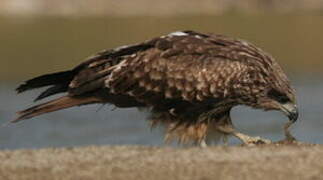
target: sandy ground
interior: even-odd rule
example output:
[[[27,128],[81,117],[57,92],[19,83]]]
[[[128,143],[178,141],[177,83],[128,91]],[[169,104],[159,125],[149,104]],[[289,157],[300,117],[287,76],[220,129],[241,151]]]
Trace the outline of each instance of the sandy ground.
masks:
[[[270,180],[289,179],[323,179],[323,145],[267,145],[266,146],[246,147],[237,146],[233,147],[218,146],[204,149],[196,148],[147,147],[139,146],[115,146],[68,148],[55,148],[35,150],[26,150],[4,151],[0,151],[0,179],[11,180],[44,180],[56,180],[60,179],[69,180],[104,179],[137,179],[143,180],[147,179],[151,180],[178,179],[197,180],[220,179],[266,179]]]

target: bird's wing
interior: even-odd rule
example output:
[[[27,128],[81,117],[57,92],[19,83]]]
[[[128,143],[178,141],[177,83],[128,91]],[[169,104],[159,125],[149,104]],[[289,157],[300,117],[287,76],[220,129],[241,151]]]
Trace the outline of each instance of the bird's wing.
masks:
[[[180,32],[173,34],[154,39],[148,43],[154,47],[135,53],[129,56],[119,63],[105,81],[106,86],[114,93],[119,94],[127,94],[135,97],[139,100],[150,99],[156,97],[168,99],[173,99],[180,98],[189,101],[202,101],[210,97],[219,98],[224,98],[232,95],[232,93],[242,81],[247,81],[244,76],[249,66],[242,60],[246,53],[239,53],[234,51],[230,41],[225,41],[225,39],[213,39],[209,36],[202,34],[194,34],[194,32]]]
[[[69,83],[69,87],[68,91],[70,95],[75,96],[81,95],[86,93],[91,92],[97,89],[105,88],[104,83],[105,78],[109,75],[116,66],[116,65],[122,61],[124,57],[137,52],[145,50],[150,46],[143,44],[136,44],[134,45],[121,47],[113,49],[105,50],[96,54],[96,55],[90,57],[84,62],[72,70],[76,72],[71,82]]]

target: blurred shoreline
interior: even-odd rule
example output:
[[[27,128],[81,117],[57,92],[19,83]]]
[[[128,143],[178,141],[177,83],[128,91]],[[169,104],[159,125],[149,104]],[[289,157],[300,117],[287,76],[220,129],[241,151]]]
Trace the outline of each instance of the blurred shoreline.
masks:
[[[271,13],[289,13],[294,12],[301,13],[306,12],[319,13],[323,13],[323,0],[287,0],[283,1],[279,0],[246,0],[242,1],[228,0],[204,0],[200,1],[192,0],[168,0],[160,1],[162,0],[152,2],[151,0],[125,0],[121,1],[107,0],[97,0],[93,1],[77,0],[66,1],[62,0],[57,0],[53,1],[47,0],[2,0],[0,6],[0,15],[5,16],[20,16],[24,17],[29,16],[54,16],[75,17],[98,16],[166,16],[194,14],[215,15],[221,15],[230,12],[240,12],[249,14],[270,12]]]
[[[308,75],[315,77],[322,73],[323,60],[323,38],[321,30],[323,29],[323,15],[273,14],[250,15],[232,14],[218,15],[192,15],[168,17],[137,16],[125,17],[85,17],[81,18],[49,17],[38,16],[34,18],[28,17],[9,17],[0,16],[0,38],[4,43],[0,43],[0,81],[7,81],[24,80],[41,74],[65,70],[72,68],[83,61],[87,57],[102,50],[139,42],[174,31],[191,29],[202,32],[213,32],[247,40],[255,44],[271,54],[289,74]]]

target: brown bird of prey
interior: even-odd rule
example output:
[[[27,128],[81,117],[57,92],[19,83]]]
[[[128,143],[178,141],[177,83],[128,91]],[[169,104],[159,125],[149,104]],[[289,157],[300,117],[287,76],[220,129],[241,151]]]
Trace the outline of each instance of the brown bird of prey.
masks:
[[[230,110],[237,105],[244,105],[259,109],[282,111],[290,120],[287,124],[285,130],[286,135],[289,136],[288,127],[298,119],[298,112],[296,104],[295,92],[279,64],[268,54],[254,45],[246,41],[215,34],[206,34],[193,31],[180,31],[154,38],[140,43],[102,51],[70,70],[40,76],[27,81],[17,88],[18,93],[37,88],[48,86],[50,87],[37,97],[36,101],[58,93],[65,93],[64,96],[19,112],[17,118],[10,122],[16,122],[46,113],[75,106],[97,103],[109,103],[121,108],[139,107],[146,108],[152,113],[150,117],[152,125],[163,124],[166,130],[166,139],[177,139],[181,143],[192,143],[203,147],[217,134],[232,135],[238,138],[245,144],[260,143],[270,143],[270,141],[259,137],[250,137],[235,130],[230,117]]]

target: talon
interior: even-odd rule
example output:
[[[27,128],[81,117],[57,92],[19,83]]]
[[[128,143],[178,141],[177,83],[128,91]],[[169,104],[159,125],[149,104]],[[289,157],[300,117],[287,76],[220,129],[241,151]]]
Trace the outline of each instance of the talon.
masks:
[[[273,143],[271,141],[267,139],[263,139],[259,137],[255,137],[253,138],[249,138],[245,143],[245,144],[250,145],[258,145],[265,144],[269,144]]]
[[[233,135],[239,139],[246,145],[254,145],[267,144],[271,144],[272,142],[272,141],[258,137],[251,137],[247,135],[237,132],[233,132]]]

